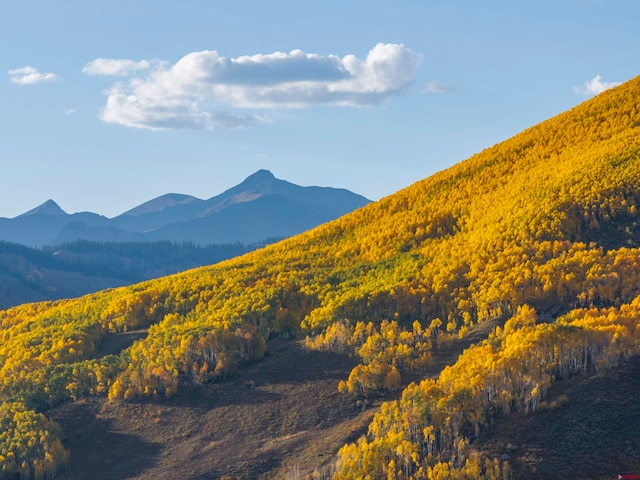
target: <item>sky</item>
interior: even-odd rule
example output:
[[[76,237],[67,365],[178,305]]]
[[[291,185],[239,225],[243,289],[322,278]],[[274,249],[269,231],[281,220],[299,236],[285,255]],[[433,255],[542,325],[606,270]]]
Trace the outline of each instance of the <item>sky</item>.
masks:
[[[276,177],[298,184],[346,188],[374,200],[387,196],[640,74],[640,0],[484,0],[303,1],[127,0],[6,0],[0,20],[0,217],[12,218],[52,198],[67,212],[91,211],[111,218],[165,193],[181,193],[207,199],[235,185],[259,169],[269,169]]]

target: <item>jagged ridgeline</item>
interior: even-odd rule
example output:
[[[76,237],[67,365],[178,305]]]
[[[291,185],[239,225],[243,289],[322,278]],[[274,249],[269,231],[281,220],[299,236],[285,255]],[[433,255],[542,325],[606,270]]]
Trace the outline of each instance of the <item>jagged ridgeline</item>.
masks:
[[[496,323],[488,338],[467,350],[437,378],[408,386],[398,401],[383,404],[365,437],[339,451],[333,475],[343,478],[510,478],[508,460],[486,457],[472,445],[475,437],[495,416],[538,408],[553,380],[606,370],[639,350],[640,292],[640,78],[636,78],[406,189],[316,229],[246,255],[213,266],[68,301],[24,305],[0,313],[0,462],[3,478],[44,478],[68,459],[56,426],[45,417],[48,407],[87,395],[108,395],[112,401],[175,393],[183,383],[209,382],[232,374],[242,362],[258,360],[265,354],[269,337],[309,337],[309,347],[351,350],[363,361],[339,387],[349,394],[370,396],[399,387],[408,373],[414,375],[427,365],[438,348],[465,336],[476,324]],[[147,336],[119,355],[100,356],[100,346],[115,333],[149,327]]]

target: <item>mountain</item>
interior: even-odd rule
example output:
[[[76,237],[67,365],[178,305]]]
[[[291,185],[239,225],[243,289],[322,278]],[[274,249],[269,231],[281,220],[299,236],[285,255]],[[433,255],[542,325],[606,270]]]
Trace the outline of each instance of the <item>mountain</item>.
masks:
[[[103,216],[88,212],[69,214],[65,212],[52,200],[47,200],[45,203],[23,214],[11,219],[7,218],[0,218],[0,241],[11,242],[33,247],[41,246],[52,242],[62,229],[73,223],[78,223],[91,227],[97,227],[107,225],[109,220]]]
[[[33,215],[61,216],[67,216],[67,213],[62,210],[57,203],[50,199],[41,205],[33,209],[26,212],[18,217],[27,217]]]
[[[439,478],[599,479],[640,470],[638,358],[640,346],[640,76],[386,198],[291,238],[217,264],[72,300],[18,306],[0,313],[0,452],[10,475],[27,477],[64,470],[61,478],[82,478],[99,463],[98,478]]]
[[[113,226],[126,231],[140,233],[173,223],[183,222],[197,216],[201,211],[205,201],[192,196],[176,194],[168,194],[153,199],[118,216],[113,219]]]
[[[258,242],[267,238],[281,238],[290,236],[312,228],[331,219],[331,215],[321,213],[277,194],[266,194],[248,201],[226,204],[218,210],[206,211],[204,215],[190,220],[161,227],[146,234],[145,238],[160,240],[170,239],[179,242],[192,241],[201,244],[211,239],[218,244],[232,243],[238,241],[249,244]]]
[[[0,240],[35,246],[69,243],[80,239],[101,242],[133,242],[156,241],[191,242],[203,245],[241,242],[245,244],[259,243],[269,238],[283,238],[302,232],[367,204],[369,200],[348,190],[325,187],[302,187],[276,178],[268,170],[260,170],[236,186],[207,200],[202,200],[189,195],[167,194],[144,203],[112,219],[89,213],[67,214],[52,199],[14,219],[0,218]]]
[[[190,205],[202,203],[202,200],[188,195],[174,194],[167,194],[144,203],[122,214],[121,217],[132,216],[141,216],[150,214],[160,212],[168,208],[179,206]]]
[[[237,204],[251,202],[268,195],[277,196],[327,219],[333,219],[366,204],[367,200],[344,189],[338,189],[326,187],[303,187],[275,178],[272,173],[266,170],[259,170],[237,186],[230,189],[225,192],[206,201],[205,209],[200,216],[206,216]]]
[[[249,244],[259,242],[267,238],[283,238],[299,233],[336,218],[366,204],[368,200],[347,190],[324,187],[302,187],[276,178],[268,170],[259,170],[239,184],[216,196],[204,201],[191,197],[171,195],[160,197],[114,218],[113,224],[122,229],[144,233],[139,239],[167,240],[181,242],[190,241],[202,244],[212,243],[219,244],[238,242]]]
[[[284,238],[302,232],[320,224],[334,219],[366,204],[368,200],[363,197],[342,189],[314,187],[302,187],[276,178],[268,170],[259,170],[241,183],[216,196],[204,201],[191,197],[173,195],[160,197],[115,218],[113,222],[117,227],[144,233],[143,239],[164,240],[183,242],[190,241],[201,244],[212,243],[220,244],[238,242],[248,244],[262,241],[267,238]]]

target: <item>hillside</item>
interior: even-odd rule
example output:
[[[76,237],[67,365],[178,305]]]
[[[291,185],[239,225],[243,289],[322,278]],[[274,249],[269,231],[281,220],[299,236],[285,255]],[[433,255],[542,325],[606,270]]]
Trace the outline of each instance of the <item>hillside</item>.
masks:
[[[350,436],[353,430],[362,434],[372,417],[372,410],[361,411],[348,396],[340,395],[337,389],[338,379],[347,374],[355,362],[346,355],[307,351],[296,341],[279,341],[271,345],[273,353],[264,360],[243,370],[240,375],[225,382],[186,388],[171,398],[151,402],[109,403],[101,399],[90,399],[80,404],[65,404],[50,413],[64,429],[72,457],[61,479],[88,478],[110,480],[117,478],[173,478],[224,477],[255,478],[261,476],[281,478],[295,466],[282,453],[289,452],[289,456],[311,457],[310,464],[313,468],[318,460],[330,460],[333,454]],[[105,444],[111,445],[107,452],[99,447]],[[95,465],[101,465],[100,471],[96,473]],[[295,370],[290,365],[300,365]]]
[[[24,303],[75,297],[101,290],[130,284],[210,264],[240,255],[261,246],[257,245],[246,246],[239,244],[198,246],[190,243],[178,244],[167,242],[100,242],[78,241],[67,244],[36,249],[17,244],[0,241],[0,308],[4,309]]]
[[[199,401],[198,388],[215,388],[221,397],[234,388],[238,373],[266,364],[271,341],[308,337],[306,348],[329,354],[351,354],[357,364],[336,386],[344,396],[365,405],[381,401],[365,435],[344,446],[330,462],[319,458],[316,465],[335,478],[508,478],[535,474],[531,467],[550,473],[544,478],[565,478],[534,460],[538,457],[576,466],[572,478],[609,478],[618,471],[595,470],[571,457],[587,448],[569,442],[588,442],[588,448],[600,449],[598,458],[620,458],[619,469],[640,471],[640,455],[631,441],[622,459],[611,442],[575,433],[557,441],[518,434],[523,419],[542,425],[560,411],[567,420],[582,406],[576,391],[589,392],[586,386],[632,372],[640,346],[640,258],[637,208],[640,202],[640,78],[636,78],[406,189],[303,234],[217,265],[73,300],[22,306],[0,313],[0,393],[5,400],[0,415],[1,431],[13,431],[11,443],[0,435],[5,472],[21,472],[26,476],[52,471],[70,461],[62,432],[45,415],[52,406],[93,395],[123,407],[177,401],[188,391],[189,401]],[[145,336],[118,355],[102,355],[100,348],[123,332],[149,328]],[[597,388],[588,418],[606,435],[598,413]],[[168,450],[190,438],[169,438],[155,448]],[[564,399],[555,392],[568,381],[577,382]],[[184,473],[188,479],[217,475],[213,465],[208,472]],[[154,465],[138,463],[140,479]],[[214,442],[208,446],[220,456],[226,452]],[[637,424],[629,423],[627,433],[637,433]],[[282,463],[291,452],[281,448]]]
[[[236,243],[251,244],[261,243],[270,238],[283,238],[299,233],[336,218],[369,203],[366,198],[344,189],[327,187],[299,186],[277,178],[268,170],[259,170],[239,184],[207,200],[180,194],[167,194],[148,201],[113,218],[108,218],[89,212],[67,214],[52,199],[14,219],[0,218],[0,240],[36,247],[69,243],[79,240],[99,242],[143,242],[162,241],[203,245]]]

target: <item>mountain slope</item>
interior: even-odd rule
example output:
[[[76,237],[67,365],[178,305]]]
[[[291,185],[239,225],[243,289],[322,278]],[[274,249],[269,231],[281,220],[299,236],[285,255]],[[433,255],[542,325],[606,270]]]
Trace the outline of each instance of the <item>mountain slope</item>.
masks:
[[[28,211],[18,217],[25,217],[33,215],[38,215],[61,216],[65,216],[68,214],[58,206],[53,200],[49,199],[49,200],[31,210]]]
[[[323,215],[279,195],[271,194],[265,194],[250,201],[227,204],[222,209],[188,221],[174,224],[159,228],[147,234],[146,238],[159,240],[169,238],[174,241],[183,242],[191,241],[201,244],[211,241],[218,244],[232,243],[241,240],[245,243],[256,243],[268,238],[277,238],[288,237],[312,228],[331,219],[329,215]]]
[[[198,246],[194,244],[176,244],[168,242],[113,243],[80,241],[38,249],[0,241],[0,308],[4,309],[24,303],[75,297],[101,290],[130,284],[210,264],[245,253],[259,246],[246,247],[240,244]]]
[[[96,272],[87,272],[72,263],[58,261],[53,255],[17,244],[10,244],[0,241],[0,308],[6,308],[23,303],[78,296],[104,289],[133,283],[128,280],[107,275],[100,275]]]
[[[533,451],[493,451],[481,435],[508,414],[529,415],[553,407],[546,396],[558,380],[583,379],[618,371],[620,362],[637,355],[640,342],[640,263],[638,208],[640,204],[640,78],[636,78],[398,193],[310,231],[246,255],[205,268],[67,302],[22,306],[0,315],[0,395],[15,402],[5,409],[5,419],[15,411],[33,412],[29,418],[52,435],[46,442],[60,464],[66,455],[57,430],[34,412],[83,395],[108,393],[111,402],[178,395],[187,388],[223,381],[266,355],[268,339],[309,336],[308,347],[323,351],[350,352],[359,362],[338,388],[366,405],[387,394],[398,400],[382,403],[365,436],[342,448],[327,470],[336,478],[498,478],[523,471]],[[100,345],[122,332],[149,327],[148,334],[120,355],[100,356]],[[450,365],[446,356],[479,331],[483,334]],[[640,470],[640,455],[632,452],[620,468]],[[585,464],[573,472],[576,478],[601,478]],[[547,446],[567,458],[571,451],[560,443]],[[596,447],[611,448],[606,442],[595,442]]]
[[[133,233],[142,233],[171,223],[184,221],[198,215],[201,211],[203,207],[204,201],[195,197],[177,194],[167,194],[144,203],[112,219],[112,223],[114,227]]]

